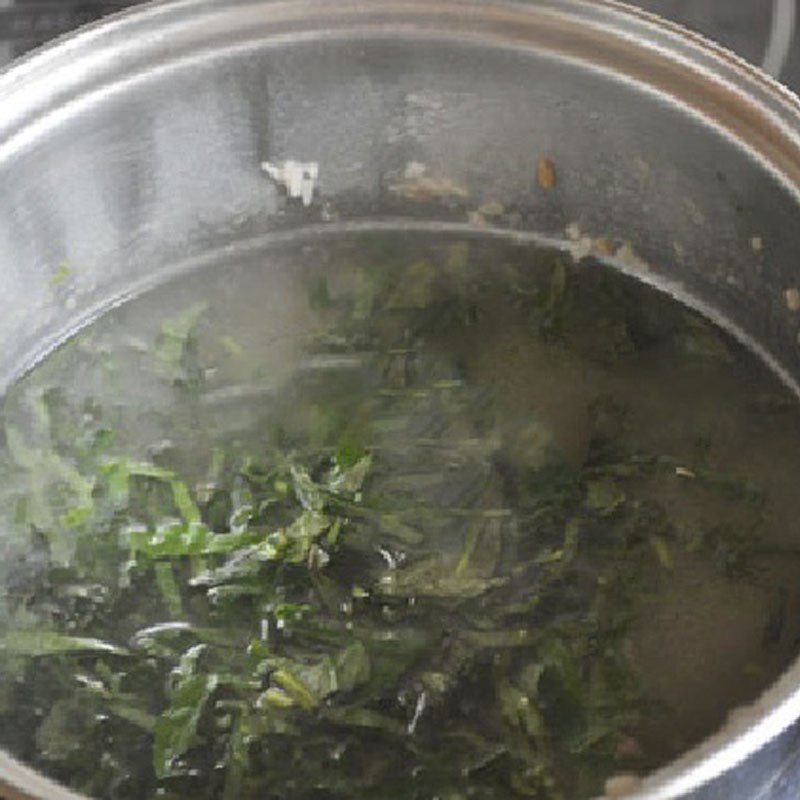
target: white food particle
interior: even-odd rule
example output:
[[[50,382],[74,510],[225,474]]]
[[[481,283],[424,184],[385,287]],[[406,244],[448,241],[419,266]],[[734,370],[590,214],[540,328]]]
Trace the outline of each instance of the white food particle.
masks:
[[[264,161],[261,166],[263,171],[276,183],[284,187],[289,197],[293,199],[301,199],[304,206],[310,206],[319,176],[319,164],[315,162],[303,162],[292,160],[287,160],[279,164]]]
[[[761,252],[763,249],[763,240],[761,236],[753,236],[751,239],[751,247],[754,252]]]
[[[411,161],[406,164],[402,173],[387,177],[387,189],[393,194],[413,202],[427,202],[449,198],[455,198],[466,199],[469,195],[467,189],[450,178],[430,174],[427,166],[421,162]]]
[[[581,236],[569,246],[569,251],[573,259],[577,262],[587,257],[592,254],[593,246],[592,239],[587,236]]]
[[[490,201],[478,207],[478,212],[485,217],[492,218],[500,216],[504,213],[504,206],[497,201]]]
[[[624,242],[617,250],[614,257],[623,265],[646,273],[650,268],[646,261],[637,255],[630,242]]]
[[[605,793],[607,800],[617,800],[625,797],[636,791],[641,786],[641,779],[635,775],[625,774],[621,774],[607,779],[605,786]]]
[[[415,161],[407,162],[404,172],[404,178],[408,180],[416,180],[424,177],[427,171],[426,166],[420,162]]]
[[[398,565],[397,559],[394,556],[387,548],[383,547],[378,547],[377,550],[378,552],[383,558],[390,569],[396,569]]]
[[[786,306],[790,311],[795,312],[800,311],[800,290],[794,287],[788,288],[784,291],[784,298]]]
[[[407,729],[409,736],[414,734],[418,723],[425,709],[427,701],[426,692],[422,691],[418,697],[417,700],[414,713],[412,719],[409,724]]]

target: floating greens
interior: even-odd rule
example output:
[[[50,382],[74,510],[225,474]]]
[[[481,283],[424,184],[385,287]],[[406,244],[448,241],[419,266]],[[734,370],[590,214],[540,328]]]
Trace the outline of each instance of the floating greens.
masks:
[[[2,476],[8,485],[9,565],[0,616],[0,730],[16,732],[3,746],[58,779],[97,797],[450,800],[516,797],[559,800],[595,796],[614,772],[642,772],[658,763],[639,735],[659,712],[658,699],[647,696],[630,651],[630,630],[684,553],[713,565],[724,580],[757,581],[767,496],[747,480],[714,467],[702,436],[690,452],[652,452],[626,435],[626,403],[600,390],[587,405],[585,442],[579,456],[568,455],[542,415],[508,409],[502,387],[477,379],[457,347],[499,307],[550,355],[608,369],[652,351],[729,365],[735,353],[727,339],[703,320],[602,270],[581,275],[555,255],[486,265],[461,242],[416,259],[375,243],[343,254],[344,268],[304,272],[308,309],[324,320],[304,344],[301,364],[282,384],[234,386],[264,412],[244,415],[253,428],[211,441],[205,419],[228,388],[212,388],[203,348],[234,364],[249,352],[237,335],[206,322],[211,304],[197,303],[128,346],[154,387],[181,410],[170,421],[174,443],[133,443],[124,415],[91,396],[78,401],[60,387],[26,378],[6,415]],[[70,347],[90,356],[109,378],[136,391],[92,329]],[[664,498],[680,493],[728,512],[706,524],[686,524]],[[776,594],[764,636],[777,642],[786,624],[787,597]]]

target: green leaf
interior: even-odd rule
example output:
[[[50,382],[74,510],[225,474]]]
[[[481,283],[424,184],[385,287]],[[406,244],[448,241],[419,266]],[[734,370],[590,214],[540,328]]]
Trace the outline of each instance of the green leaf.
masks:
[[[59,264],[57,269],[50,279],[50,285],[54,288],[58,287],[68,279],[72,273],[72,270],[68,262],[64,261]]]
[[[185,483],[175,478],[169,481],[171,487],[175,504],[183,520],[189,525],[199,523],[201,519],[201,514],[188,488]]]
[[[131,647],[147,649],[152,643],[171,643],[176,646],[179,641],[189,637],[220,646],[230,646],[232,639],[232,629],[197,627],[183,621],[169,621],[148,626],[137,631],[131,638]],[[196,654],[195,648],[190,648],[186,655]]]
[[[467,600],[480,596],[492,589],[507,584],[507,578],[484,578],[457,574],[454,566],[449,566],[441,556],[433,556],[421,560],[400,569],[385,571],[376,588],[378,594],[390,597],[435,597]]]
[[[340,469],[345,470],[354,466],[366,455],[363,445],[357,442],[347,440],[339,444],[335,457],[335,462]]]
[[[41,756],[52,762],[67,762],[77,754],[86,743],[85,739],[93,724],[95,708],[84,698],[73,696],[55,701],[46,711],[46,715],[36,731],[36,747]]]
[[[179,522],[160,526],[155,532],[137,529],[127,529],[126,534],[127,541],[134,555],[141,553],[153,558],[158,558],[200,555],[205,554],[211,537],[207,528],[199,523],[186,524]]]
[[[608,480],[591,481],[587,486],[586,502],[588,507],[602,516],[607,516],[612,514],[624,504],[626,497],[625,493],[612,481]]]
[[[229,335],[220,336],[219,342],[231,357],[238,358],[243,354],[244,350],[243,346],[235,339]]]
[[[436,296],[436,286],[438,274],[436,266],[427,260],[421,260],[411,264],[406,270],[405,274],[387,300],[386,307],[392,310],[414,310],[424,309],[431,305]]]
[[[174,523],[162,527],[156,532],[131,527],[125,533],[125,539],[134,555],[142,554],[152,558],[175,558],[183,556],[200,556],[230,554],[254,545],[263,539],[263,534],[256,531],[250,531],[239,534],[213,534],[201,523]]]
[[[225,781],[221,800],[239,800],[244,794],[244,785],[246,776],[250,767],[250,759],[249,748],[255,734],[254,726],[251,718],[252,712],[244,708],[236,717],[227,746]]]
[[[57,453],[52,448],[40,449],[29,444],[18,430],[8,424],[5,430],[7,447],[14,461],[19,468],[19,483],[24,492],[24,521],[43,531],[49,542],[53,559],[64,566],[73,560],[77,539],[72,530],[64,530],[66,522],[71,529],[73,522],[83,524],[94,509],[93,492],[96,480],[84,476],[71,462]],[[49,417],[45,417],[40,436],[49,438]],[[46,408],[41,414],[47,415]]]
[[[381,731],[396,737],[407,737],[407,725],[386,715],[369,709],[350,706],[333,706],[321,710],[322,718],[331,723],[345,727],[362,728]]]
[[[127,655],[129,651],[98,639],[65,635],[50,631],[32,630],[15,630],[7,633],[0,638],[0,650],[14,654],[35,657],[65,654],[103,653],[118,655]]]
[[[208,304],[202,303],[193,306],[183,313],[173,318],[163,322],[155,347],[155,357],[161,373],[167,378],[174,380],[183,379],[186,374],[186,363],[187,353],[199,322],[201,318],[208,308]]]
[[[175,479],[175,475],[171,470],[146,462],[126,461],[128,462],[109,462],[109,466],[116,464],[123,464],[126,471],[129,476],[144,477],[152,478],[169,482]]]
[[[194,675],[181,682],[172,694],[170,707],[158,719],[155,726],[153,752],[153,765],[157,778],[163,779],[172,773],[177,759],[200,742],[197,732],[199,722],[209,700],[217,686],[217,677],[213,675]]]
[[[672,569],[674,564],[672,556],[667,542],[662,536],[654,535],[649,538],[661,566],[666,569]]]
[[[285,538],[284,542],[278,551],[277,558],[282,558],[291,563],[302,563],[306,561],[312,546],[330,527],[330,518],[318,511],[306,510],[289,526],[285,530],[284,534]]]
[[[159,561],[155,563],[154,568],[157,586],[171,617],[178,619],[184,617],[181,597],[180,593],[171,563]]]
[[[308,472],[302,467],[295,465],[290,468],[293,488],[295,495],[305,510],[312,512],[321,512],[324,506],[324,497],[321,488],[311,478]]]
[[[122,695],[113,689],[109,689],[102,681],[78,674],[76,678],[84,691],[101,699],[105,705],[113,714],[135,726],[150,733],[154,732],[156,717],[145,710],[131,703],[136,699],[126,695]],[[102,661],[99,665],[108,669]]]
[[[354,494],[360,490],[372,466],[372,457],[366,454],[355,463],[348,467],[337,466],[328,482],[328,486],[329,490],[335,493],[341,493]]]
[[[146,711],[135,706],[130,705],[115,699],[111,699],[108,704],[108,707],[112,713],[134,726],[152,734],[155,730],[157,719],[154,715]]]
[[[320,702],[320,698],[313,693],[303,680],[285,669],[279,669],[274,672],[272,678],[279,688],[283,690],[293,701],[306,710],[312,710],[318,706]]]
[[[59,519],[59,523],[65,527],[70,528],[82,528],[91,518],[95,509],[93,505],[88,505],[84,506],[75,506],[68,509],[63,513]]]
[[[371,664],[369,654],[363,643],[355,642],[335,657],[335,665],[337,681],[337,687],[339,691],[349,691],[369,681],[371,676]]]
[[[285,690],[276,686],[272,686],[260,694],[256,701],[256,708],[262,709],[266,707],[270,707],[278,709],[285,709],[294,708],[297,704],[294,698]]]
[[[198,644],[189,648],[181,657],[178,666],[174,671],[174,675],[180,676],[181,680],[185,680],[195,675],[198,671],[198,665],[200,659],[206,651],[207,647],[205,644]]]
[[[115,503],[122,505],[127,504],[129,495],[129,482],[132,477],[149,478],[167,483],[170,487],[175,507],[183,521],[188,525],[199,524],[201,520],[201,513],[187,485],[171,470],[145,462],[128,461],[119,459],[107,461],[100,470],[106,479],[109,493]]]
[[[119,460],[105,462],[100,469],[100,474],[105,480],[107,492],[112,504],[118,507],[126,507],[129,501],[129,487],[130,471],[128,462]]]
[[[456,576],[463,577],[491,578],[495,574],[502,547],[502,519],[488,519],[472,523],[469,529],[465,546],[456,568]]]
[[[384,513],[375,515],[377,524],[381,533],[407,545],[417,545],[423,542],[425,538],[424,534],[415,528],[403,521],[398,514],[392,513]]]

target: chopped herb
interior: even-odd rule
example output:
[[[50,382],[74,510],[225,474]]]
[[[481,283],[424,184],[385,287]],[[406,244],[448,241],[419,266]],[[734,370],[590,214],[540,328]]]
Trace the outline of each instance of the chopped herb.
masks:
[[[52,287],[55,288],[59,286],[67,280],[73,272],[70,266],[67,262],[61,262],[52,277],[50,282]]]

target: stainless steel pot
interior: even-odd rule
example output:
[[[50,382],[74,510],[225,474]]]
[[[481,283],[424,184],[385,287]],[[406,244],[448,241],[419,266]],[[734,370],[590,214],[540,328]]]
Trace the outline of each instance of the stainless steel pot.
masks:
[[[694,304],[751,343],[797,392],[800,375],[800,315],[793,291],[800,281],[800,102],[757,70],[708,42],[645,14],[603,0],[537,0],[526,3],[443,0],[290,0],[177,0],[152,4],[62,40],[0,74],[0,390],[61,340],[103,310],[178,270],[257,256],[278,240],[325,237],[350,229],[451,230],[553,243],[583,252],[612,244],[618,265]],[[795,665],[761,700],[701,747],[646,780],[636,799],[797,800],[800,791],[800,665]],[[75,798],[0,753],[0,785],[9,797]],[[54,295],[52,274],[65,259],[75,267],[70,293]],[[555,164],[557,186],[545,191],[535,180],[540,157]],[[487,203],[502,204],[502,213],[481,214]]]

